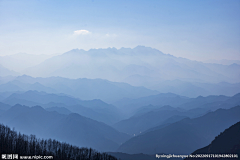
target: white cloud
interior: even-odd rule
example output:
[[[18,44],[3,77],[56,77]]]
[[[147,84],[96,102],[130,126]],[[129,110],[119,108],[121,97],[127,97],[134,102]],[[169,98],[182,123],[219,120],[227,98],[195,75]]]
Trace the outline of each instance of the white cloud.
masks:
[[[85,35],[90,34],[92,33],[86,30],[76,30],[75,32],[74,30],[74,35]]]

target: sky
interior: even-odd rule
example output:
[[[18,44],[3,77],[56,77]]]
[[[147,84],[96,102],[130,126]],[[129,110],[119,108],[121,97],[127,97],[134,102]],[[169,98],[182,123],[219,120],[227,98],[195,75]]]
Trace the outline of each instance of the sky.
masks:
[[[240,60],[240,0],[146,0],[45,0],[0,0],[0,56],[9,55],[18,53],[39,54],[50,54],[63,53],[76,48],[87,50],[94,48],[103,48],[114,47],[119,49],[120,47],[131,48],[141,45],[158,49],[164,53],[193,60],[203,61],[211,59],[221,59]]]

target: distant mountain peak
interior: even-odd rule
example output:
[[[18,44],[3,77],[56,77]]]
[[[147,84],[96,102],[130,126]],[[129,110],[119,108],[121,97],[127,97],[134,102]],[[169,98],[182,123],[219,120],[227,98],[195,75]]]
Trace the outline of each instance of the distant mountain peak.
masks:
[[[77,47],[76,49],[72,49],[71,51],[79,51],[79,49]]]
[[[141,52],[146,54],[146,51],[148,55],[150,53],[153,54],[159,54],[166,55],[160,51],[159,50],[154,48],[148,47],[141,45],[139,45],[134,48],[132,49],[139,52],[140,54]]]
[[[141,45],[139,45],[133,48],[127,48],[121,47],[123,48],[118,49],[114,47],[104,48],[93,48],[86,51],[82,49],[73,49],[63,54],[64,55],[68,55],[85,53],[90,54],[95,54],[99,55],[97,52],[101,53],[100,55],[108,54],[125,54],[129,55],[134,54],[134,55],[141,54],[147,55],[151,54],[156,55],[165,55],[165,54],[158,50],[150,47],[146,47]]]
[[[234,97],[240,97],[240,93],[238,93],[233,96]]]
[[[0,76],[4,77],[7,76],[16,76],[20,74],[12,70],[7,68],[1,64],[0,65]]]
[[[24,74],[20,76],[17,77],[29,78],[33,78],[31,76]]]
[[[27,80],[25,79],[30,80],[34,79],[34,78],[28,75],[24,74],[22,75],[18,76],[17,75],[16,80],[19,80],[17,79],[22,80],[20,79]]]
[[[45,111],[45,109],[38,105],[36,106],[31,107],[31,109],[39,112],[40,111]]]
[[[239,64],[235,63],[234,63],[229,66],[240,66]]]
[[[79,115],[81,114],[75,113],[70,113],[67,117],[67,119],[70,119],[68,120],[72,119],[77,120],[82,119],[87,120],[85,119],[89,119],[89,118]]]
[[[9,109],[14,110],[19,110],[28,109],[29,107],[24,105],[18,104],[16,104]]]
[[[107,50],[116,50],[114,51],[119,50],[117,48],[113,47],[108,47]]]
[[[62,54],[63,55],[76,55],[87,52],[88,51],[84,51],[86,50],[75,48],[77,49],[73,49]],[[59,56],[61,56],[60,54]]]

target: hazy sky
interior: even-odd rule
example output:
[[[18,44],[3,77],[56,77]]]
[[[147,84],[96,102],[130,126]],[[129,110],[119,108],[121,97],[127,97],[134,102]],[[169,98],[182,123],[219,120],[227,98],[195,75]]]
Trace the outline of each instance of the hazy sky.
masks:
[[[236,59],[240,60],[240,0],[139,0],[0,0],[0,55],[7,55],[22,52],[32,54],[46,54],[63,53],[74,48],[78,48],[87,50],[91,48],[126,47],[132,48],[141,45],[156,48],[165,53],[168,53],[178,57],[183,57],[196,60],[219,59]]]

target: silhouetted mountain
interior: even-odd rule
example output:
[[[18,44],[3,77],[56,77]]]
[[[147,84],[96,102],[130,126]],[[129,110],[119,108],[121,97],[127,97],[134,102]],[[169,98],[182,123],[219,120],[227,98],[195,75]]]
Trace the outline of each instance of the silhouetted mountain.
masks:
[[[18,104],[29,106],[31,106],[42,105],[39,103],[28,100],[17,98],[13,96],[11,98],[7,98],[3,100],[3,102],[12,106]]]
[[[92,81],[80,87],[84,90],[75,90],[71,84],[67,83],[63,86],[59,85],[59,81],[55,81],[56,85],[52,84],[58,88],[51,88],[54,86],[48,86],[43,83],[39,82],[40,84],[52,89],[59,93],[64,93],[83,99],[100,99],[107,102],[112,102],[125,97],[130,98],[137,98],[151,95],[153,94],[146,94],[143,89],[137,94],[132,88],[129,95],[123,88],[116,87],[115,84],[106,84],[100,80],[98,78],[116,82],[124,82],[136,86],[143,86],[164,93],[168,93],[169,92],[190,97],[192,98],[200,95],[204,96],[213,95],[226,95],[231,96],[239,92],[240,86],[240,65],[235,63],[233,64],[227,65],[208,63],[204,63],[183,58],[178,58],[168,54],[165,54],[158,50],[149,47],[139,46],[132,49],[128,48],[115,49],[117,48],[97,49],[91,49],[87,51],[76,49],[67,52],[57,56],[35,55],[20,54],[12,56],[6,56],[1,58],[0,63],[8,68],[15,70],[20,70],[25,74],[37,77],[44,77],[59,76],[67,78],[84,78],[92,79],[92,80]],[[104,86],[106,93],[96,91],[102,87],[99,86]],[[23,63],[24,59],[33,59],[24,63]],[[23,71],[22,71],[27,65],[29,68]],[[36,86],[29,89],[34,89],[39,88]],[[49,91],[41,89],[40,91],[48,92]],[[92,91],[92,85],[94,88],[95,92]],[[81,83],[85,83],[83,79],[82,79]],[[68,93],[64,91],[62,91],[67,89]],[[112,85],[112,87],[106,87]]]
[[[188,118],[187,116],[175,115],[171,117],[162,122],[161,125],[155,126],[157,127],[153,127],[149,129],[148,129],[145,131],[141,133],[141,135],[145,134],[145,133],[157,130],[165,127],[171,124],[179,121],[183,119]]]
[[[222,104],[221,104],[225,109],[227,106],[227,104],[235,105],[239,105],[240,101],[240,93],[237,94],[231,97]]]
[[[189,101],[188,99],[190,98],[181,96],[171,93],[161,93],[161,94],[144,97],[135,99],[128,99],[126,98],[118,101],[112,104],[114,105],[127,113],[133,114],[140,108],[144,106],[152,105],[155,106],[162,106],[166,105],[175,106],[182,104],[183,104]]]
[[[181,80],[177,80],[171,80],[159,81],[152,85],[148,87],[148,88],[157,90],[163,93],[167,93],[169,92],[193,98],[199,96],[199,95],[206,96],[213,93],[210,92],[210,91],[205,88],[204,87],[195,85],[193,82],[189,82]],[[219,92],[218,92],[214,94],[219,94]],[[236,93],[238,92],[233,92]]]
[[[111,109],[112,108],[104,108],[104,104],[102,107],[101,103],[96,103],[99,101],[94,101],[96,102],[95,105],[89,106],[89,104],[86,104],[83,103],[84,106],[80,105],[78,104],[69,106],[65,104],[61,103],[55,103],[53,102],[46,104],[41,105],[46,108],[51,108],[55,106],[62,107],[67,109],[73,113],[77,113],[86,117],[111,125],[120,120],[123,119],[124,115],[123,115],[119,112],[116,111],[115,108]],[[87,106],[86,108],[85,105]],[[66,114],[65,112],[64,114]]]
[[[52,102],[58,103],[62,103],[70,105],[74,105],[80,103],[81,101],[81,100],[67,96],[64,95],[50,94],[44,92],[32,91],[31,90],[23,93],[15,93],[11,95],[3,101],[15,106],[15,104],[13,104],[12,99],[16,99],[30,101],[40,104],[46,104]]]
[[[208,113],[204,110],[191,111],[186,111],[181,109],[175,108],[168,106],[162,106],[164,107],[159,107],[152,110],[148,112],[142,114],[138,114],[133,116],[128,119],[123,120],[113,125],[113,127],[122,132],[132,135],[136,135],[140,134],[145,131],[156,126],[174,122],[181,119],[181,118],[174,119],[173,116],[188,117],[196,117],[206,113]],[[172,118],[172,120],[169,119]]]
[[[2,77],[7,76],[17,76],[20,74],[16,72],[8,69],[1,65],[2,63],[0,65],[0,76],[4,76]]]
[[[225,96],[221,95],[219,96],[206,96],[208,97],[199,96],[196,98],[189,99],[189,102],[185,103],[181,105],[178,106],[185,109],[200,108],[212,107],[217,104],[218,105],[225,101],[229,99],[230,97]]]
[[[162,93],[167,93],[169,92],[184,96],[190,97],[193,98],[200,96],[217,95],[225,95],[232,96],[240,91],[240,83],[230,83],[224,82],[216,83],[198,82],[192,81],[190,82],[182,80],[176,80],[178,79],[175,80],[165,80],[154,82],[157,84],[151,83],[149,83],[147,87],[147,88],[157,90]],[[131,84],[133,83],[128,83]]]
[[[204,66],[210,69],[214,72],[216,72],[220,74],[224,75],[228,77],[231,77],[233,79],[240,78],[240,73],[239,75],[240,70],[239,69],[240,65],[235,63],[229,65],[225,65],[210,63],[205,63]],[[238,81],[237,81],[238,83],[240,82]]]
[[[147,86],[149,89],[142,87],[134,87],[128,84],[124,83],[111,82],[106,80],[96,79],[70,79],[57,77],[45,78],[33,78],[29,76],[24,75],[13,79],[12,78],[7,81],[6,77],[0,84],[0,88],[2,92],[17,91],[25,91],[32,90],[43,91],[49,93],[64,93],[78,98],[87,100],[94,99],[100,99],[104,101],[114,103],[112,102],[118,101],[123,98],[138,98],[158,94],[159,92],[164,93],[169,93],[169,92],[190,97],[193,98],[198,96],[219,95],[226,95],[231,96],[239,92],[240,88],[240,83],[236,83],[234,84],[223,82],[215,84],[213,83],[188,82],[179,80],[157,81],[155,82],[159,84],[154,85],[154,83],[149,82]],[[12,86],[4,87],[8,81]]]
[[[0,92],[0,95],[1,101],[5,99],[11,95],[11,94],[16,93],[23,93],[21,92]]]
[[[134,115],[133,115],[134,117],[142,115],[151,111],[162,110],[170,110],[168,111],[172,110],[185,111],[184,109],[178,108],[174,108],[168,105],[162,106],[154,106],[150,104],[151,105],[141,107],[135,111]]]
[[[240,105],[240,95],[239,93],[231,97],[223,96],[224,95],[216,96],[210,96],[204,97],[200,96],[194,99],[189,99],[191,100],[187,103],[180,105],[179,107],[186,109],[201,108],[212,110],[214,111],[215,110],[220,108],[224,108],[228,109],[238,105]]]
[[[30,107],[19,105],[19,104],[12,107],[8,110],[4,112],[0,118],[1,123],[9,125],[10,127],[14,127],[18,130],[26,134],[35,134],[39,136],[43,136],[44,137],[45,132],[55,123],[64,117],[66,115],[59,114],[56,112],[49,112],[45,111],[42,107],[38,106],[33,107],[29,108]]]
[[[54,138],[69,142],[70,143],[76,145],[91,147],[97,149],[101,151],[115,151],[118,147],[121,144],[126,141],[130,137],[127,135],[119,132],[103,123],[100,123],[96,121],[81,116],[77,114],[73,113],[54,124],[50,130],[49,135]]]
[[[79,113],[79,114],[90,118],[98,121],[103,122],[107,124],[111,125],[122,119],[123,119],[124,115],[122,115],[122,113],[114,109],[106,108],[101,108],[100,104],[98,109],[96,105],[96,107],[94,107],[90,108],[79,105],[74,105],[67,107],[74,113]]]
[[[121,118],[121,114],[115,106],[111,105],[108,104],[100,100],[87,100],[85,101],[75,98],[61,94],[49,94],[44,92],[30,91],[26,91],[28,92],[20,93],[15,93],[11,95],[7,98],[2,101],[5,103],[11,105],[20,104],[30,106],[40,105],[41,106],[46,106],[47,108],[52,107],[64,107],[71,111],[90,118],[107,123],[108,124],[112,124],[120,120]]]
[[[8,83],[10,83],[17,86],[21,88],[23,92],[24,91],[33,90],[46,92],[51,93],[56,93],[56,90],[53,89],[49,87],[47,87],[43,85],[38,82],[32,83],[27,83],[21,82],[17,80],[13,80]],[[6,90],[2,90],[4,91],[8,91],[8,88],[4,89]]]
[[[214,84],[215,83],[205,83],[207,82],[203,83],[196,82],[192,83],[196,86],[203,88],[205,90],[207,90],[208,95],[204,94],[197,94],[200,95],[204,96],[213,95],[223,95],[232,96],[238,93],[239,93],[240,85],[240,83],[232,83],[222,82]]]
[[[111,102],[119,100],[126,97],[129,98],[137,98],[156,94],[160,93],[158,91],[154,91],[143,87],[135,87],[125,83],[112,82],[110,81],[99,79],[85,79],[87,78],[79,79],[70,79],[58,77],[42,78],[35,78],[25,75],[17,77],[13,80],[7,81],[16,88],[11,89],[11,87],[0,87],[2,92],[17,91],[25,91],[32,90],[43,91],[49,93],[62,93],[70,95],[84,100],[99,99],[107,102]],[[1,85],[4,85],[8,82],[6,82]]]
[[[225,109],[219,109],[213,112],[208,113],[205,115],[197,118],[191,119],[188,118],[169,125],[163,128],[158,129],[132,138],[119,147],[118,152],[122,152],[132,154],[140,153],[151,154],[161,153],[188,154],[192,153],[195,149],[201,148],[209,144],[215,136],[240,120],[240,105],[227,110]]]
[[[43,104],[42,106],[47,110],[51,109],[52,110],[56,110],[58,113],[59,111],[63,114],[69,114],[69,111],[72,113],[80,113],[78,114],[83,115],[86,117],[103,122],[104,122],[107,124],[111,124],[118,119],[118,115],[117,117],[114,113],[111,113],[111,111],[109,111],[103,108],[99,105],[96,105],[96,108],[92,107],[92,108],[85,107],[81,105],[73,105],[69,106],[63,103],[59,103],[51,102],[52,103]],[[61,111],[59,110],[60,108],[64,108],[68,110],[68,111],[63,110],[61,109]],[[102,115],[107,115],[108,113],[108,116],[104,116]],[[113,119],[117,119],[116,120],[112,121]],[[98,110],[97,108],[99,106]],[[57,106],[59,107],[56,107]]]
[[[222,95],[217,96],[213,95],[207,96],[208,97],[199,96],[196,98],[190,98],[170,93],[165,93],[167,94],[161,93],[163,94],[154,95],[140,98],[136,99],[123,99],[114,103],[113,104],[127,113],[131,116],[137,113],[138,112],[146,113],[157,108],[165,105],[169,105],[175,108],[190,109],[201,109],[206,111],[211,110],[213,111],[220,108],[230,108],[240,104],[239,96],[240,94],[237,94],[231,97],[226,96]]]
[[[148,47],[138,46],[132,49],[128,48],[115,49],[117,48],[97,49],[91,49],[87,51],[75,49],[60,55],[48,59],[36,66],[30,68],[25,71],[25,74],[36,76],[48,77],[51,76],[58,76],[70,78],[89,78],[93,79],[98,78],[107,79],[113,81],[120,81],[137,74],[141,77],[149,77],[158,81],[163,79],[166,80],[172,80],[177,79],[182,80],[203,82],[220,82],[224,81],[229,82],[239,82],[240,65],[231,65],[211,64],[193,61],[183,58],[178,58],[171,55],[165,54],[158,50]],[[151,84],[152,80],[146,83]]]
[[[223,132],[222,132],[217,136],[215,138],[209,145],[203,148],[197,150],[192,153],[192,155],[201,154],[218,154],[216,155],[223,154],[237,154],[239,157],[240,153],[240,122],[238,122],[227,129]],[[218,157],[214,158],[213,157],[210,159],[233,159],[233,157],[217,158]],[[201,160],[199,159],[205,160],[210,158],[186,158],[188,159],[192,159]],[[234,160],[236,158],[235,156]]]
[[[91,147],[98,150],[103,151],[113,151],[118,148],[119,145],[131,137],[119,132],[107,125],[103,123],[78,115],[80,114],[73,113],[68,115],[60,114],[56,112],[49,112],[45,110],[39,106],[31,107],[31,108],[24,106],[19,105],[15,105],[8,110],[4,112],[0,118],[0,122],[14,128],[23,133],[28,134],[34,134],[40,137],[47,138],[56,138],[57,140],[67,142],[78,146],[85,147]]]
[[[1,83],[0,87],[1,92],[11,92],[24,91],[24,89],[20,87],[19,86],[14,84],[10,82],[6,82],[8,83],[2,84]]]
[[[0,76],[0,84],[4,84],[8,82],[12,81],[17,77],[13,76]]]

